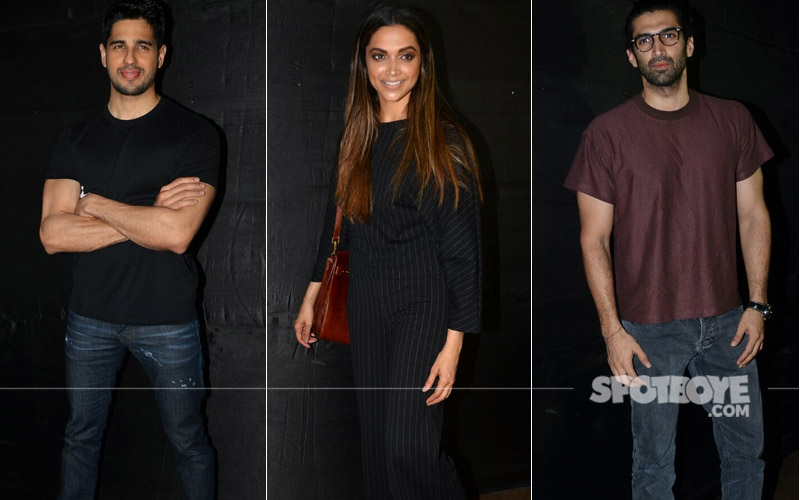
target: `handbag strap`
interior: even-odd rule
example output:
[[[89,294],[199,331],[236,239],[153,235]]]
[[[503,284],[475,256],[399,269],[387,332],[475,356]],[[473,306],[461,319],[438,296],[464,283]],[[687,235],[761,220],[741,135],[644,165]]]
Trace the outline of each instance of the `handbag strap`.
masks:
[[[340,234],[342,222],[342,212],[341,208],[337,204],[337,210],[336,214],[334,230],[333,235],[331,241],[333,245],[333,250],[330,256],[335,256],[340,238]]]

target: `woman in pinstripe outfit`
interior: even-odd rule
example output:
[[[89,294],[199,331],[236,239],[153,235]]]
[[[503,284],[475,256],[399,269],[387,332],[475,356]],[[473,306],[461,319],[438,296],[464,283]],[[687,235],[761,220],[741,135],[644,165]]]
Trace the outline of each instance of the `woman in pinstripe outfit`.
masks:
[[[477,162],[470,139],[449,111],[436,83],[433,54],[427,32],[418,15],[406,9],[383,8],[370,15],[361,26],[352,57],[345,128],[340,147],[334,194],[328,208],[316,265],[294,326],[298,342],[307,348],[316,340],[310,337],[311,320],[325,262],[332,249],[330,240],[337,204],[344,213],[341,242],[350,248],[350,273],[347,309],[356,386],[359,407],[366,497],[370,499],[464,499],[464,493],[452,461],[441,449],[443,402],[451,394],[464,332],[479,332],[481,311],[480,187]]]

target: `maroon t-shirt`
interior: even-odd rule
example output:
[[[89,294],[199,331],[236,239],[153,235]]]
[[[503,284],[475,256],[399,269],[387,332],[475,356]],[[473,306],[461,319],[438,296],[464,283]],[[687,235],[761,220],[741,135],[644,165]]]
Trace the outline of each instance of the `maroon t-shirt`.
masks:
[[[690,101],[683,109],[669,112],[653,109],[639,95],[594,119],[585,132],[565,183],[566,187],[614,205],[613,245],[616,293],[620,318],[639,323],[661,323],[681,319],[704,317],[720,314],[742,304],[738,292],[736,253],[737,221],[736,182],[749,178],[773,154],[746,108],[737,102],[719,99],[690,91]]]

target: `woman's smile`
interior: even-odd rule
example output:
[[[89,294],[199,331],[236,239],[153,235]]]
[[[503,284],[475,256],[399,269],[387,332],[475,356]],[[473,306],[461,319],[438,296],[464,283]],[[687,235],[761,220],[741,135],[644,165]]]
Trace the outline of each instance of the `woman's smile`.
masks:
[[[391,121],[406,118],[406,110],[412,90],[416,84],[419,76],[421,59],[418,42],[414,33],[404,26],[400,25],[383,26],[373,34],[366,49],[366,63],[370,84],[378,95],[380,106],[381,121]]]

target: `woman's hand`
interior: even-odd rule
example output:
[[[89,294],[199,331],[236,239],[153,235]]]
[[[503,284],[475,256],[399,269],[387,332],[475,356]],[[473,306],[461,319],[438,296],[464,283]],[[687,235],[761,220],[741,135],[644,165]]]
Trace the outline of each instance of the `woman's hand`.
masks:
[[[313,307],[320,289],[321,282],[310,282],[294,324],[294,328],[297,341],[306,348],[310,348],[312,344],[316,342],[316,338],[311,337],[311,330],[314,313]]]
[[[448,329],[446,342],[433,364],[428,378],[422,388],[422,392],[427,392],[431,388],[438,377],[438,383],[433,393],[427,398],[426,403],[429,406],[439,403],[448,398],[451,393],[456,374],[458,361],[463,341],[463,332]]]

